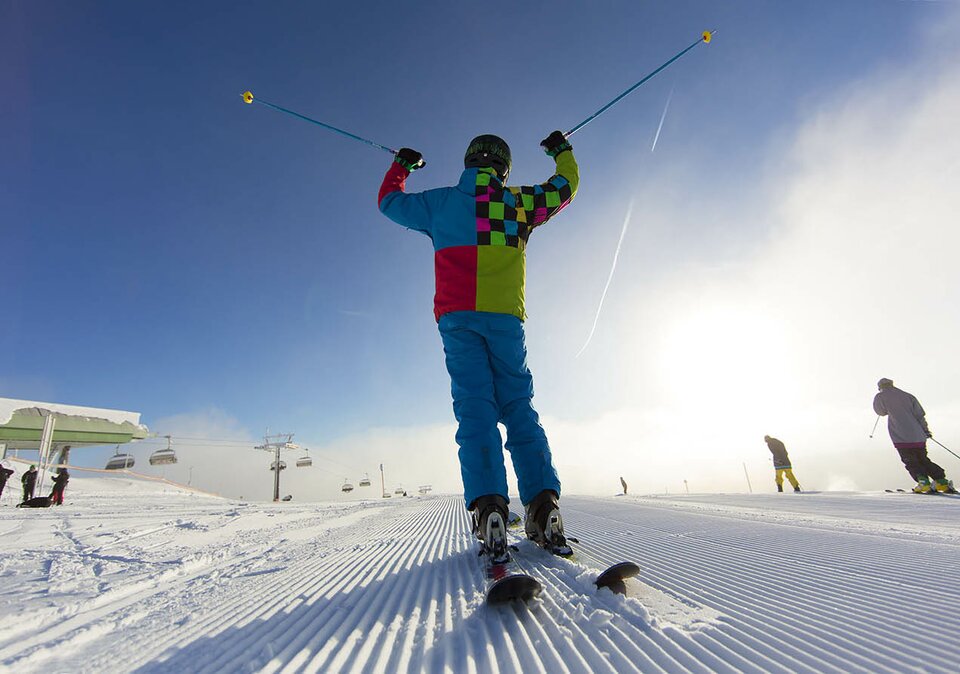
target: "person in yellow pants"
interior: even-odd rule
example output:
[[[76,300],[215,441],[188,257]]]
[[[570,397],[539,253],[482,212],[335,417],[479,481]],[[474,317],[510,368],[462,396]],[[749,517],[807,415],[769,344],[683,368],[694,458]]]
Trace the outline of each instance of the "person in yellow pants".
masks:
[[[794,492],[801,492],[801,488],[792,470],[792,466],[783,442],[766,434],[764,439],[772,455],[775,471],[775,480],[778,492],[783,492],[783,480],[785,476],[794,488]]]

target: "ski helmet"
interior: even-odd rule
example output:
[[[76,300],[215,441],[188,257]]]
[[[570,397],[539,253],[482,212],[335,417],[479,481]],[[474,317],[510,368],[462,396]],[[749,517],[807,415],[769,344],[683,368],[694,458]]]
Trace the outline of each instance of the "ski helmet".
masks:
[[[464,168],[490,167],[494,169],[502,181],[506,183],[511,167],[511,155],[509,146],[504,140],[497,136],[489,134],[485,134],[475,137],[469,144],[464,157]]]
[[[882,378],[877,382],[878,389],[881,389],[893,387],[893,381],[888,378]]]

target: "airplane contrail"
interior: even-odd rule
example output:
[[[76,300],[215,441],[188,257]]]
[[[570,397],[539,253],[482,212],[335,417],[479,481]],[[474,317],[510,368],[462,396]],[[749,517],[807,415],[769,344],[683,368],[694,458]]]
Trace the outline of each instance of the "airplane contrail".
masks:
[[[579,357],[587,347],[592,339],[598,322],[604,300],[611,283],[612,279],[617,263],[622,243],[630,221],[635,200],[631,199],[624,221],[622,229],[615,253],[612,266],[602,293],[598,307],[591,330],[585,343],[577,353],[574,358]]]
[[[661,116],[651,148],[651,152],[654,151],[659,138],[670,103],[675,89],[671,87],[665,107]]]

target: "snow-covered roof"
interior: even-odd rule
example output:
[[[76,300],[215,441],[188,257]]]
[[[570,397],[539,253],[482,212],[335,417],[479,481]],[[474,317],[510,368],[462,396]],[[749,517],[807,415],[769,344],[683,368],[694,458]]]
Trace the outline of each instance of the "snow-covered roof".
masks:
[[[85,445],[122,443],[146,437],[148,429],[140,423],[140,413],[118,410],[36,401],[0,398],[0,442],[6,442],[12,447],[29,448],[39,444],[39,433],[43,426],[43,417],[54,416],[57,420],[53,441],[58,444]]]

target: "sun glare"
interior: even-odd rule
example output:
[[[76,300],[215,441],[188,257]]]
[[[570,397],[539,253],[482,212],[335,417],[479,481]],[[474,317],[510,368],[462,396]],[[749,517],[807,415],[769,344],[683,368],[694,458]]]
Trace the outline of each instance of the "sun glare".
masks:
[[[731,425],[742,427],[742,420],[762,418],[774,420],[785,403],[784,397],[789,395],[792,376],[791,345],[789,337],[778,320],[757,309],[726,306],[713,306],[684,313],[665,326],[658,361],[662,390],[676,403],[680,403],[692,417],[727,427]]]

